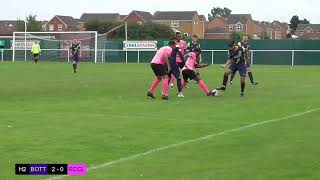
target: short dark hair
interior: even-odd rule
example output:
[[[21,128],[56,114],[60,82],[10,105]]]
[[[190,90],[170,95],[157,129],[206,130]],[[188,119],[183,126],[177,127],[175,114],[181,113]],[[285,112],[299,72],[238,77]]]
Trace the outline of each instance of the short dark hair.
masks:
[[[230,47],[236,44],[234,40],[233,40],[229,42],[228,45]]]
[[[175,46],[176,44],[174,40],[170,40],[168,44],[168,46]]]
[[[195,34],[192,36],[197,38],[199,37]]]

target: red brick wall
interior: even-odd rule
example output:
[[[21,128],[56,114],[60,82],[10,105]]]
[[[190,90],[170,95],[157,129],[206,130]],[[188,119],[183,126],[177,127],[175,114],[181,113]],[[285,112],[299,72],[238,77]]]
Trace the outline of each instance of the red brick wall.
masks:
[[[124,19],[124,21],[129,22],[136,22],[140,21],[143,22],[143,21],[139,16],[134,13],[130,13],[126,19]]]
[[[48,22],[46,26],[46,30],[47,32],[51,30],[49,30],[50,25],[53,25],[54,26],[54,30],[52,31],[58,31],[58,26],[59,24],[63,25],[62,31],[66,31],[67,27],[65,25],[59,18],[55,17],[50,21]]]

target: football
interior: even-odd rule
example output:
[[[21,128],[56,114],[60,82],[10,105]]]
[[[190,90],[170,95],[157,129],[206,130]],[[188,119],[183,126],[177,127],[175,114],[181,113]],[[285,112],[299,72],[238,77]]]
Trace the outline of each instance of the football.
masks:
[[[213,97],[214,96],[219,96],[220,94],[219,90],[216,89],[212,90]]]

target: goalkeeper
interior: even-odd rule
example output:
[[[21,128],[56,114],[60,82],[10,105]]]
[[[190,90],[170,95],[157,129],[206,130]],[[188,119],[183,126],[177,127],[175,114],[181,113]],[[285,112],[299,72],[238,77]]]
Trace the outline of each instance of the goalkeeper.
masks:
[[[32,52],[34,62],[36,63],[38,62],[41,51],[40,45],[38,41],[36,41],[33,45],[31,50],[31,54]]]

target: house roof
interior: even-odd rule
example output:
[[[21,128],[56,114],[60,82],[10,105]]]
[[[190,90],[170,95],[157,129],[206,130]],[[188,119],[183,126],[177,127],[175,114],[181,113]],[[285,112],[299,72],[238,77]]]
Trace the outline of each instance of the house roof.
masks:
[[[205,21],[206,22],[207,21],[205,16],[203,15],[199,15],[200,22],[201,20],[202,22]]]
[[[72,17],[70,16],[66,16],[56,15],[57,17],[63,21],[66,25],[71,26],[76,26],[77,25],[77,21]]]
[[[195,15],[198,15],[197,11],[156,11],[153,17],[153,20],[192,20]]]
[[[320,31],[320,24],[298,24],[297,31],[303,31],[309,27],[313,30],[316,31]]]
[[[236,24],[240,22],[242,24],[247,24],[248,19],[251,18],[251,14],[231,14],[229,18],[227,20],[227,24]]]
[[[112,21],[117,21],[120,16],[120,14],[118,13],[84,13],[80,18],[80,19],[82,22],[99,21],[107,22]]]
[[[19,21],[7,20],[1,20],[0,23],[0,35],[12,35],[14,31],[16,31],[17,22]]]
[[[225,28],[217,27],[209,29],[204,33],[226,33],[226,32]]]
[[[140,16],[144,21],[151,21],[153,17],[151,13],[142,11],[138,11],[134,10],[133,12]]]

